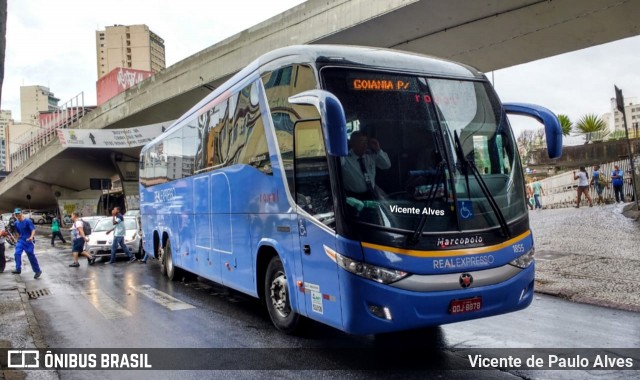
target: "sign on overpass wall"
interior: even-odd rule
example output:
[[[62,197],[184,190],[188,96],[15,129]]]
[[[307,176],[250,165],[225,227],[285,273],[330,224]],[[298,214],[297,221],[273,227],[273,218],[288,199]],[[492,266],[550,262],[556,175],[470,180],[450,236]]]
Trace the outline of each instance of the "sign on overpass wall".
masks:
[[[149,142],[159,135],[174,122],[172,121],[124,129],[58,129],[57,133],[60,143],[63,147],[86,148],[124,148],[142,146]]]
[[[101,105],[116,95],[141,82],[153,75],[153,72],[140,70],[123,68],[119,67],[114,69],[96,82],[97,98],[97,106]]]

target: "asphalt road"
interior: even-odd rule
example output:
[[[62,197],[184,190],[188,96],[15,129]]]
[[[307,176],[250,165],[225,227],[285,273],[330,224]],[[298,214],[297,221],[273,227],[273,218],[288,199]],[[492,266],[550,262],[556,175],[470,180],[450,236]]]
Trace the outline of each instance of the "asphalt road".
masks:
[[[80,268],[69,268],[70,259],[69,247],[51,248],[40,239],[38,255],[44,274],[38,281],[33,279],[29,268],[24,269],[22,276],[28,293],[34,297],[29,302],[35,314],[45,343],[49,348],[178,348],[168,354],[197,362],[203,351],[208,354],[204,363],[222,371],[97,371],[61,370],[58,375],[63,379],[110,378],[126,379],[153,378],[197,379],[203,378],[348,378],[353,379],[390,378],[442,378],[515,379],[570,379],[597,376],[624,379],[639,375],[637,371],[610,370],[606,371],[488,370],[459,370],[469,367],[468,351],[498,349],[498,355],[520,354],[523,349],[538,349],[548,353],[587,348],[613,349],[640,347],[640,313],[569,302],[552,296],[538,295],[530,307],[522,311],[501,316],[381,337],[354,337],[321,325],[313,325],[308,334],[302,337],[286,336],[275,329],[258,301],[206,282],[171,282],[160,275],[159,263],[154,261],[144,264],[121,261],[114,265],[98,263],[90,267],[82,257]],[[424,358],[417,361],[409,355],[412,351]],[[213,348],[213,350],[191,351],[186,348]],[[378,368],[383,363],[390,364],[390,368]],[[374,351],[375,357],[367,356]]]

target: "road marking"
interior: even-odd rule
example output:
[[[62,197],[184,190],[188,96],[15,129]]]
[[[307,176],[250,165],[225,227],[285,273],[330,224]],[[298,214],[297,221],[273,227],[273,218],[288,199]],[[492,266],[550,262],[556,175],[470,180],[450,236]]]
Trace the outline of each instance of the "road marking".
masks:
[[[163,292],[151,287],[150,285],[139,285],[141,286],[130,287],[135,291],[149,298],[153,301],[168,309],[173,311],[180,310],[195,308],[195,306],[189,304],[181,301]]]
[[[131,317],[133,314],[124,308],[113,299],[98,289],[86,291],[81,293],[106,319],[115,319]]]

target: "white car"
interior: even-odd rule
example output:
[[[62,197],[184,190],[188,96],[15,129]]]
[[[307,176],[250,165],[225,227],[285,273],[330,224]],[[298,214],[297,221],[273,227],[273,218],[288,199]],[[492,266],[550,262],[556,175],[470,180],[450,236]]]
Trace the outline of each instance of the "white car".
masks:
[[[111,253],[111,248],[113,240],[113,231],[108,234],[106,232],[113,228],[112,217],[100,218],[92,228],[92,232],[89,236],[89,240],[85,245],[86,250],[96,257],[104,257],[109,258]],[[126,231],[124,242],[129,249],[138,259],[142,258],[143,254],[141,231],[136,217],[124,217],[124,223]],[[126,256],[119,246],[116,252],[116,256]]]
[[[4,213],[1,215],[2,221],[6,224],[8,224],[12,215],[14,214],[10,213]]]
[[[33,222],[35,224],[43,224],[47,223],[47,218],[45,213],[40,211],[34,211],[30,212],[26,210],[22,212],[24,213],[22,214],[26,217],[24,218],[30,218]]]

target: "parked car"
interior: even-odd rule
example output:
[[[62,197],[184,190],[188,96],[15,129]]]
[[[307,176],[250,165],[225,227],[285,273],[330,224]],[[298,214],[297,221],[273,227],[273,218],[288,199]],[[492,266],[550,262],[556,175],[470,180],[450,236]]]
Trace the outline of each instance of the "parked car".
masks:
[[[85,217],[81,217],[80,219],[88,222],[91,225],[92,231],[98,221],[104,218],[112,219],[110,217],[102,216],[87,216]]]
[[[8,224],[12,215],[14,215],[11,213],[5,213],[1,214],[2,221],[6,224]]]
[[[34,211],[36,210],[29,212],[28,210],[24,210],[26,211],[23,211],[23,215],[27,218],[33,219],[32,220],[34,224],[45,224],[48,222],[47,215],[45,212],[41,211]]]
[[[105,233],[113,228],[112,217],[101,217],[92,228],[92,232],[86,245],[86,250],[97,258],[102,257],[110,257],[113,238],[113,233]],[[143,254],[141,231],[137,217],[130,217],[126,216],[124,222],[126,232],[124,241],[131,252],[138,258],[142,258]],[[126,256],[120,246],[116,252],[117,257],[122,256]]]
[[[140,210],[138,209],[130,209],[132,210],[127,210],[124,215],[125,217],[128,216],[134,216],[138,219],[138,223],[141,227],[141,217]]]

